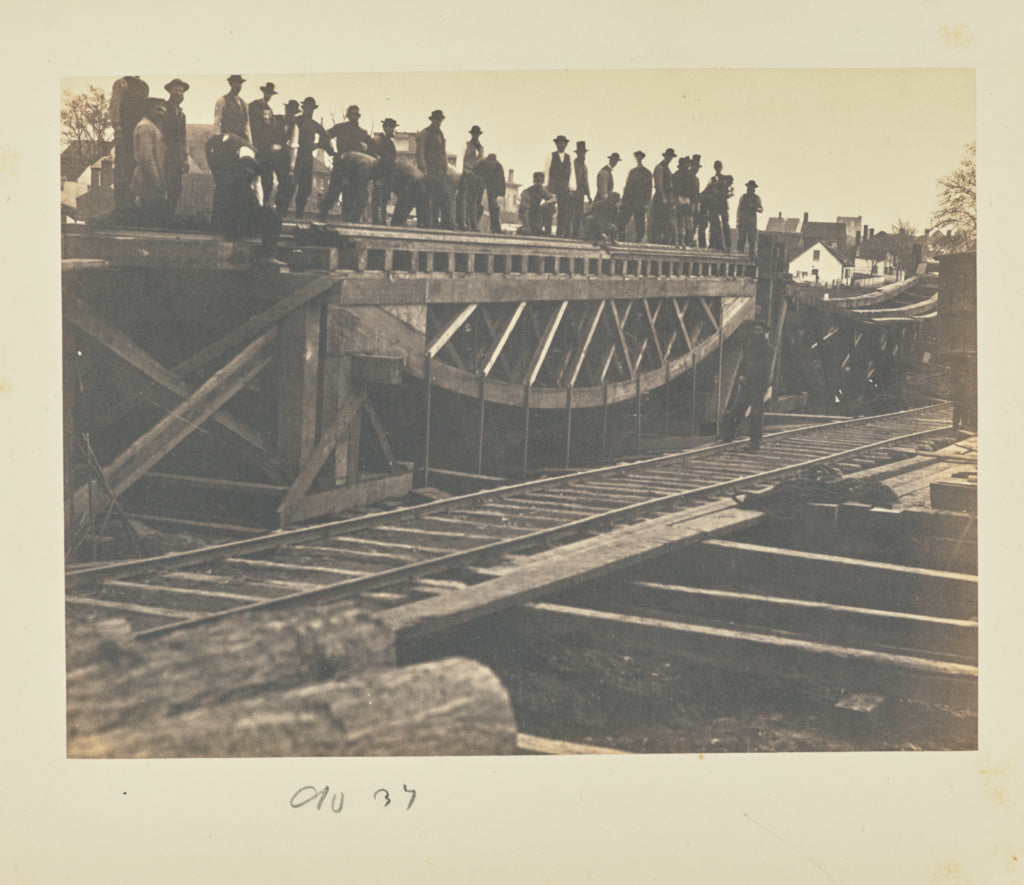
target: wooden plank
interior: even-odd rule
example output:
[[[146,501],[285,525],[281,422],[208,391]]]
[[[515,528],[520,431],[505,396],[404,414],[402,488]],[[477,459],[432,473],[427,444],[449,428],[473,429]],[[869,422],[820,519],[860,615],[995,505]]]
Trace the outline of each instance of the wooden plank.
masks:
[[[403,644],[413,645],[418,641],[473,619],[585,581],[648,559],[673,552],[721,531],[754,526],[769,518],[763,514],[740,510],[733,502],[719,501],[683,512],[644,521],[636,525],[618,528],[595,537],[572,543],[529,557],[515,573],[477,584],[464,594],[452,594],[446,598],[420,601],[386,612],[381,615],[396,632]]]
[[[337,445],[348,424],[358,417],[362,402],[362,397],[351,397],[339,412],[333,424],[317,443],[278,508],[282,526],[290,521],[299,502],[309,489],[318,474]]]
[[[702,544],[693,553],[695,580],[705,583],[705,576],[715,576],[741,582],[755,581],[759,588],[771,585],[773,594],[842,604],[952,618],[972,618],[978,615],[978,580],[976,576],[892,564],[714,539]]]
[[[66,604],[81,608],[90,608],[155,617],[177,621],[201,616],[202,612],[184,611],[180,609],[172,609],[83,597],[67,596],[65,600]]]
[[[892,697],[944,705],[967,711],[976,711],[978,667],[912,655],[892,654],[749,631],[616,614],[547,603],[531,603],[511,615],[528,630],[560,638],[572,636],[574,641],[611,649],[620,654],[662,655],[719,668],[821,685],[836,685],[860,691],[874,690]]]
[[[338,284],[337,278],[319,275],[296,292],[277,301],[269,308],[214,342],[208,345],[172,369],[174,374],[183,377],[187,377],[203,369],[226,354],[245,344],[267,330],[275,326],[285,317],[295,310],[327,292]]]
[[[271,329],[255,340],[224,367],[213,375],[177,408],[134,443],[108,467],[104,469],[105,480],[115,495],[119,495],[213,414],[232,397],[269,362],[276,329]],[[97,482],[93,481],[76,490],[74,512],[85,516],[91,494],[100,500]]]
[[[481,373],[486,377],[493,368],[497,360],[502,354],[505,346],[516,325],[521,317],[526,307],[526,301],[520,301],[517,305],[486,353]]]
[[[586,325],[579,348],[572,358],[571,367],[567,369],[569,378],[565,380],[565,371],[559,383],[570,388],[575,387],[579,374],[589,352],[589,349],[598,326],[606,303],[605,301],[599,301],[594,309],[593,313]]]

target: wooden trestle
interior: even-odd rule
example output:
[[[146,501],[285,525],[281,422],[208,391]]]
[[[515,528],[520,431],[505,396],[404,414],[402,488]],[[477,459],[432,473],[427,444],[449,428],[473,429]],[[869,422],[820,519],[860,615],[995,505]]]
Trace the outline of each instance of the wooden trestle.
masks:
[[[480,473],[488,406],[523,410],[523,467],[528,459],[531,410],[565,411],[569,437],[574,409],[609,409],[671,382],[714,352],[754,309],[757,266],[741,254],[631,244],[601,248],[577,241],[365,226],[287,226],[277,253],[290,269],[281,273],[254,265],[255,242],[229,242],[206,233],[120,229],[71,225],[63,231],[66,499],[69,548],[90,521],[115,519],[122,495],[168,475],[212,493],[225,490],[268,498],[281,526],[310,519],[408,492],[416,464],[429,473],[430,446],[442,444],[437,426],[431,429],[431,396],[439,389],[479,403],[474,426],[444,428],[445,434],[479,435],[479,460],[465,469]],[[410,379],[415,401],[387,399]]]

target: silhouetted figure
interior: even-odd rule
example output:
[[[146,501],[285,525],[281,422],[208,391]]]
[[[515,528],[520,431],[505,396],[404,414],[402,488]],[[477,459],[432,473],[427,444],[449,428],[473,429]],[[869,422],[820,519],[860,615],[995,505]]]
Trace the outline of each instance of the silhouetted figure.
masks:
[[[356,223],[361,220],[369,194],[369,185],[376,175],[377,167],[376,157],[356,151],[350,151],[335,156],[328,187],[321,201],[319,215],[320,221],[325,221],[339,194],[342,196],[342,206],[341,221],[348,223]]]
[[[744,351],[739,371],[737,387],[732,404],[723,417],[722,428],[723,439],[728,442],[735,438],[746,414],[750,441],[747,450],[756,451],[760,448],[762,437],[764,401],[770,382],[772,351],[764,326],[760,323],[753,323],[744,334]]]
[[[714,164],[715,174],[710,181],[715,184],[711,214],[717,212],[721,234],[722,242],[716,248],[722,248],[726,251],[731,251],[731,234],[729,222],[729,211],[728,200],[733,194],[732,184],[733,180],[732,176],[728,176],[723,173],[723,163],[717,159]],[[708,219],[713,222],[713,217]]]
[[[135,165],[131,182],[131,193],[139,203],[141,224],[161,227],[168,222],[170,217],[166,186],[166,147],[161,129],[166,111],[165,103],[161,99],[148,98],[141,118],[133,132],[133,150]]]
[[[640,150],[634,152],[637,165],[628,174],[622,197],[618,228],[623,238],[625,238],[627,225],[631,219],[635,223],[635,242],[642,242],[646,232],[646,222],[647,212],[652,198],[653,178],[651,171],[643,166],[644,152]]]
[[[745,244],[749,239],[749,256],[752,261],[756,258],[757,224],[757,214],[763,212],[763,207],[759,196],[754,191],[758,186],[755,180],[749,180],[746,184],[747,192],[740,197],[737,209],[737,245],[738,251],[743,252]]]
[[[584,239],[597,245],[608,245],[617,243],[618,231],[616,223],[619,211],[619,194],[612,191],[606,198],[592,202],[591,212],[585,216],[583,227]]]
[[[241,85],[246,81],[239,74],[233,74],[228,78],[229,92],[217,99],[214,110],[213,133],[218,134],[235,134],[252,144],[252,133],[250,128],[248,107],[245,101],[240,98]]]
[[[494,153],[490,153],[477,163],[473,171],[486,191],[490,228],[491,233],[501,233],[500,209],[498,199],[506,195],[506,186],[505,171]]]
[[[268,138],[269,162],[272,174],[277,180],[277,188],[274,197],[275,211],[283,219],[296,192],[296,170],[299,153],[299,127],[300,105],[294,98],[286,103],[283,117],[273,116]],[[261,176],[265,174],[266,164],[261,161]],[[266,205],[267,192],[265,188],[262,196]],[[266,119],[267,108],[262,111]]]
[[[190,88],[188,83],[176,77],[163,87],[169,93],[161,126],[166,150],[165,179],[168,208],[168,217],[173,217],[181,194],[182,178],[189,170],[189,163],[187,145],[187,121],[181,106],[183,101],[185,92]]]
[[[312,96],[304,98],[301,107],[301,113],[297,120],[298,134],[298,151],[295,169],[296,190],[295,197],[295,219],[303,219],[305,207],[312,190],[313,168],[313,152],[318,148],[327,148],[327,139],[325,129],[311,116],[318,105]]]
[[[451,197],[448,185],[448,166],[445,137],[441,129],[441,123],[446,117],[440,109],[433,111],[430,116],[430,124],[417,134],[417,144],[416,159],[417,166],[426,176],[426,182],[431,205],[429,226],[449,229],[453,228]]]
[[[573,173],[572,160],[565,151],[568,141],[567,136],[559,135],[554,140],[557,149],[548,156],[545,169],[548,190],[555,195],[557,203],[557,236],[565,237],[569,235],[571,220],[570,190]]]
[[[280,267],[285,265],[272,256],[281,230],[281,218],[270,208],[261,205],[256,193],[255,182],[260,170],[254,146],[235,134],[215,135],[208,140],[205,146],[207,162],[214,179],[214,224],[228,238],[234,240],[255,236],[261,236],[261,245],[257,252],[257,262],[269,266]]]
[[[110,118],[114,132],[114,145],[115,149],[113,177],[115,208],[115,215],[122,220],[127,220],[134,202],[131,190],[131,181],[135,166],[133,147],[133,136],[135,127],[142,118],[149,91],[149,85],[138,76],[126,76],[120,78],[113,84],[109,109]]]
[[[649,242],[667,245],[676,245],[676,208],[673,189],[673,180],[670,161],[676,157],[674,149],[668,148],[663,153],[663,159],[655,167],[653,171],[654,190],[651,205],[651,228]]]
[[[583,221],[587,203],[592,203],[589,182],[589,174],[585,159],[587,150],[585,141],[577,141],[575,151],[575,156],[573,160],[573,180],[575,187],[570,192],[571,211],[569,236],[577,239],[581,237],[583,228]]]
[[[270,205],[274,186],[273,144],[279,136],[276,117],[270,104],[271,97],[277,94],[275,83],[269,82],[260,87],[263,97],[249,103],[248,112],[253,145],[257,148],[257,158],[261,168],[260,179],[263,205]]]
[[[613,169],[621,159],[620,155],[616,151],[608,156],[608,163],[599,170],[596,181],[597,193],[596,191],[595,201],[607,199],[610,194],[615,191]]]
[[[391,220],[391,226],[405,226],[411,210],[416,210],[417,227],[430,227],[431,210],[426,175],[412,164],[398,159],[394,164],[390,179],[391,187],[396,197],[396,204]]]
[[[462,160],[462,171],[457,186],[455,202],[456,227],[460,230],[477,230],[481,214],[481,201],[483,186],[474,171],[476,166],[484,156],[484,149],[478,137],[484,132],[478,125],[474,125],[469,131],[471,138],[466,144]]]
[[[695,229],[695,208],[699,200],[699,186],[696,175],[693,171],[691,157],[679,158],[676,171],[673,175],[673,190],[676,206],[676,245],[692,247],[694,243]]]
[[[374,224],[387,224],[387,207],[393,190],[392,181],[397,155],[397,149],[394,139],[394,133],[398,122],[389,116],[381,122],[383,132],[373,136],[378,159],[377,169],[373,184],[372,215]]]
[[[545,176],[544,172],[534,172],[533,177],[533,184],[521,194],[519,208],[519,215],[522,225],[520,232],[531,235],[542,236],[551,236],[552,226],[557,205],[557,197],[544,184]]]

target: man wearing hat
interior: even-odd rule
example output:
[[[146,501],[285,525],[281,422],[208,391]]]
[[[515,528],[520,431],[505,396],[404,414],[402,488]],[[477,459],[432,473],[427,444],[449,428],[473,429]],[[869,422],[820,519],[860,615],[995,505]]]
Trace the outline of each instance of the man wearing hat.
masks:
[[[671,161],[676,155],[674,149],[668,148],[663,153],[663,159],[655,167],[653,172],[654,192],[651,205],[651,223],[650,242],[668,245],[676,245],[676,224]]]
[[[474,172],[474,168],[484,155],[484,148],[478,137],[484,132],[478,125],[474,125],[469,131],[471,138],[466,144],[462,160],[462,170],[457,187],[455,212],[457,230],[477,230],[482,212],[481,201],[484,187]]]
[[[676,207],[676,245],[693,247],[695,230],[694,219],[694,211],[699,195],[699,186],[696,175],[693,171],[693,161],[690,156],[679,158],[676,171],[673,175],[673,191]]]
[[[319,106],[314,98],[310,96],[304,99],[301,106],[301,112],[296,121],[298,140],[297,154],[295,166],[295,217],[298,221],[303,218],[306,203],[312,191],[313,163],[313,150],[327,147],[326,132],[319,122],[313,119],[313,111]]]
[[[717,159],[714,163],[715,175],[711,178],[709,185],[713,185],[713,205],[712,212],[717,211],[722,233],[722,247],[726,251],[731,251],[731,233],[729,221],[729,212],[728,199],[733,195],[732,182],[732,176],[725,175],[723,171],[723,163]]]
[[[426,183],[431,205],[430,227],[453,228],[451,199],[448,187],[448,166],[445,137],[441,129],[441,123],[446,117],[440,109],[431,112],[429,125],[417,134],[416,145],[416,165],[426,176]]]
[[[758,321],[740,328],[737,337],[743,348],[743,354],[738,374],[738,380],[732,402],[722,418],[722,436],[724,441],[731,441],[737,433],[748,410],[747,422],[750,439],[747,451],[756,451],[760,449],[762,438],[764,400],[769,387],[773,354],[764,325]]]
[[[394,133],[398,124],[395,119],[388,117],[381,122],[383,131],[372,137],[378,158],[377,172],[373,185],[373,197],[372,208],[373,222],[377,224],[387,224],[387,207],[392,191],[392,178],[397,156],[397,149],[394,139]]]
[[[633,219],[635,230],[634,234],[635,242],[643,242],[646,232],[646,218],[652,195],[653,183],[652,172],[642,165],[646,154],[640,149],[634,152],[637,165],[628,174],[622,197],[618,228],[621,236],[625,239],[627,223]]]
[[[557,198],[544,184],[545,172],[534,172],[533,177],[533,184],[524,190],[520,198],[519,209],[519,215],[522,225],[519,232],[537,236],[541,235],[550,236]]]
[[[613,168],[617,165],[621,158],[617,152],[614,152],[608,156],[608,163],[599,170],[597,178],[597,194],[594,202],[607,199],[614,190]]]
[[[478,178],[481,184],[486,190],[487,195],[490,232],[497,234],[501,234],[500,208],[498,202],[498,197],[504,197],[506,193],[506,182],[504,169],[494,153],[490,153],[476,164],[472,173]]]
[[[234,241],[256,235],[261,237],[261,244],[256,253],[257,263],[281,268],[285,263],[275,259],[274,252],[281,229],[281,219],[270,207],[261,206],[255,190],[255,181],[260,172],[260,165],[257,161],[255,147],[236,134],[212,135],[205,145],[206,160],[214,179],[214,223],[225,236]]]
[[[271,135],[269,139],[270,163],[273,175],[277,177],[277,189],[274,198],[274,205],[278,216],[283,218],[286,214],[296,190],[295,168],[297,164],[299,148],[299,133],[298,122],[300,114],[300,106],[298,101],[293,99],[286,103],[283,117],[272,115]],[[263,190],[264,201],[267,196],[267,189]],[[265,118],[269,111],[268,107],[264,111]],[[264,166],[261,161],[261,173]]]
[[[173,216],[180,197],[182,177],[188,172],[189,166],[187,143],[186,117],[181,107],[185,93],[190,85],[181,79],[175,78],[163,87],[169,94],[161,127],[166,150],[165,179],[169,215]]]
[[[591,194],[589,186],[589,175],[585,160],[587,150],[585,141],[577,141],[575,151],[575,157],[573,161],[573,179],[576,187],[570,191],[571,205],[570,231],[568,236],[581,239],[585,209],[584,201],[591,202]]]
[[[239,74],[233,74],[228,79],[230,88],[228,93],[218,98],[215,103],[213,129],[214,134],[234,134],[251,143],[252,135],[250,128],[248,107],[245,101],[240,98],[241,85],[246,81]]]
[[[114,158],[113,183],[116,214],[126,219],[133,204],[133,196],[131,192],[131,181],[135,166],[133,151],[133,135],[135,127],[142,118],[149,91],[149,85],[138,76],[124,76],[114,82],[109,107],[109,113],[114,133]]]
[[[547,158],[545,168],[547,187],[555,196],[557,201],[557,226],[556,235],[560,237],[569,237],[571,209],[570,194],[573,171],[572,161],[566,152],[568,137],[559,134],[554,140],[556,148]]]
[[[269,82],[260,87],[263,97],[249,103],[248,112],[253,145],[257,148],[257,157],[261,165],[260,177],[263,201],[263,205],[270,205],[274,181],[274,172],[272,158],[272,148],[274,141],[275,116],[270,105],[270,99],[277,93],[275,83]]]
[[[166,163],[166,147],[161,129],[166,109],[164,101],[157,98],[147,98],[142,115],[133,132],[133,152],[135,163],[131,183],[132,198],[137,199],[141,210],[142,224],[160,226],[169,220],[165,175]]]
[[[749,180],[746,184],[746,193],[741,196],[738,204],[737,213],[738,240],[737,247],[739,252],[743,252],[745,243],[749,239],[749,255],[751,260],[755,260],[756,256],[757,224],[757,214],[763,212],[763,208],[760,197],[754,192],[758,186],[755,180]]]
[[[328,143],[334,141],[334,149],[328,148],[328,153],[339,155],[350,152],[358,152],[377,157],[377,145],[370,136],[368,132],[359,125],[361,115],[359,107],[351,104],[346,111],[346,120],[328,129],[327,134]]]

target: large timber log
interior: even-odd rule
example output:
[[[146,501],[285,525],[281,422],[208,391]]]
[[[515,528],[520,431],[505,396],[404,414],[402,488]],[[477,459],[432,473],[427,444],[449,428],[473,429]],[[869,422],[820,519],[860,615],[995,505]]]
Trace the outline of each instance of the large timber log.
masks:
[[[498,755],[515,753],[516,728],[508,696],[497,677],[484,665],[464,658],[452,658],[406,667],[368,671],[343,681],[318,684],[282,693],[274,693],[155,721],[143,728],[126,728],[74,738],[69,744],[69,756],[93,758],[288,756]]]

